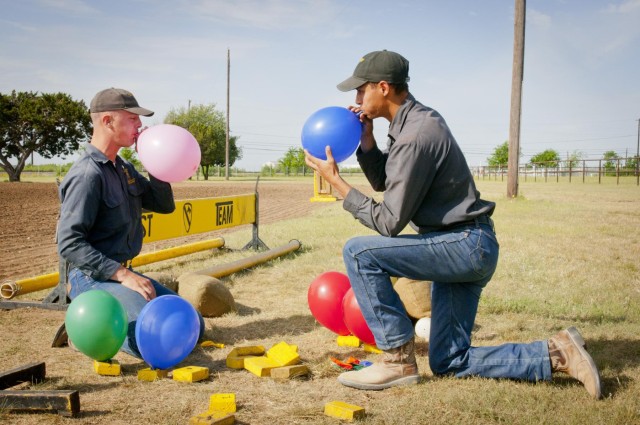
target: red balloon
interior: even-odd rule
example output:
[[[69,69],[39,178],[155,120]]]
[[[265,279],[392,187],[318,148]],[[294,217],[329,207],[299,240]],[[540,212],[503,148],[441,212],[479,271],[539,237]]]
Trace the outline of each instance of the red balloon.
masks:
[[[374,336],[364,318],[354,294],[353,289],[349,289],[345,295],[343,301],[344,321],[347,327],[352,334],[365,343],[371,345],[376,345]]]
[[[345,294],[351,287],[348,276],[339,272],[330,271],[320,274],[317,278],[313,280],[308,289],[308,302],[311,312],[318,322],[330,330],[342,336],[350,335],[349,330],[344,322],[343,316],[343,298]]]

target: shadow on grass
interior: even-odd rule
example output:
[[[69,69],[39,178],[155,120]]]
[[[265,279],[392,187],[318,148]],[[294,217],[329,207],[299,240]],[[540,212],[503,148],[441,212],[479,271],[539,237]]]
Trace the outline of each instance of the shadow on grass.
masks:
[[[310,315],[296,315],[284,318],[276,318],[268,320],[261,319],[238,326],[232,326],[228,327],[220,326],[216,326],[216,332],[225,336],[225,343],[230,345],[239,341],[259,339],[264,339],[281,335],[300,335],[310,332],[317,327],[315,319]]]

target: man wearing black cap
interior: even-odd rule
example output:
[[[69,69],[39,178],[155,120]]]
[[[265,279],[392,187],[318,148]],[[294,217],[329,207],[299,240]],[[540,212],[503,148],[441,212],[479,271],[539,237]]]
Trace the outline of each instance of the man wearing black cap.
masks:
[[[601,398],[599,373],[577,330],[572,327],[545,341],[538,341],[528,344],[506,344],[494,347],[471,347],[471,336],[481,292],[496,270],[499,248],[491,217],[496,203],[481,199],[463,154],[444,120],[438,112],[418,102],[408,91],[409,62],[398,53],[384,50],[369,53],[360,59],[351,77],[337,86],[342,91],[356,90],[356,106],[349,109],[359,114],[363,129],[357,159],[374,190],[384,192],[381,203],[366,196],[343,180],[328,146],[326,162],[306,153],[306,162],[342,195],[344,208],[363,224],[382,235],[357,237],[348,241],[343,250],[344,261],[355,296],[379,348],[383,351],[382,360],[367,368],[341,374],[338,379],[343,385],[366,390],[377,390],[399,385],[416,384],[420,379],[414,352],[414,328],[397,293],[392,289],[391,276],[432,281],[429,363],[435,375],[477,376],[535,381],[551,379],[552,371],[565,372],[580,380],[594,398]],[[390,122],[386,152],[379,151],[373,134],[373,119],[381,117]],[[399,234],[409,224],[415,233]]]
[[[130,267],[131,260],[141,251],[144,230],[141,221],[142,208],[159,213],[172,213],[175,207],[171,185],[150,175],[148,179],[138,173],[132,165],[117,155],[120,149],[131,147],[137,140],[141,123],[140,116],[152,116],[154,112],[141,107],[131,93],[123,89],[109,88],[97,93],[89,105],[93,127],[92,138],[79,159],[75,162],[60,185],[59,194],[62,203],[57,232],[58,254],[67,261],[69,268],[70,298],[74,298],[83,292],[93,289],[102,289],[108,291],[120,301],[127,312],[129,323],[128,336],[120,350],[141,358],[135,339],[135,324],[139,313],[146,303],[159,295],[176,294],[157,282],[135,272]],[[204,329],[201,317],[201,336]]]

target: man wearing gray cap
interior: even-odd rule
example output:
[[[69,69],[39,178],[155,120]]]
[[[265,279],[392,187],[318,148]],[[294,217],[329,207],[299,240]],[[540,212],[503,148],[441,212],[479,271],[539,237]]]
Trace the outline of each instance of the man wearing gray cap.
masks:
[[[306,162],[344,197],[343,207],[364,225],[381,235],[356,237],[347,242],[343,250],[343,257],[353,290],[364,317],[375,338],[377,346],[383,351],[382,360],[369,367],[341,374],[338,379],[343,385],[366,390],[378,390],[398,385],[417,384],[420,378],[415,357],[413,324],[391,282],[391,276],[432,281],[429,362],[434,375],[477,376],[535,381],[551,379],[553,371],[566,372],[580,381],[594,398],[601,398],[600,378],[597,367],[585,349],[581,335],[572,327],[545,341],[538,341],[528,344],[505,344],[493,347],[471,347],[471,336],[481,292],[496,270],[499,248],[491,217],[496,203],[481,199],[463,154],[442,116],[436,111],[418,102],[408,90],[409,62],[398,53],[383,50],[369,53],[361,58],[352,75],[337,87],[342,91],[356,90],[356,106],[349,109],[359,114],[363,129],[356,158],[374,190],[384,192],[383,200],[379,202],[352,187],[342,179],[329,147],[326,148],[327,160],[323,161],[306,152]],[[373,119],[382,117],[389,121],[387,148],[384,152],[378,148],[373,133]],[[415,232],[400,234],[408,224]]]
[[[141,124],[140,116],[151,116],[155,113],[140,106],[132,93],[122,89],[108,88],[97,93],[89,105],[94,130],[91,140],[80,157],[72,166],[60,186],[61,209],[57,232],[58,253],[69,264],[70,299],[90,289],[102,289],[112,294],[120,301],[127,312],[129,322],[128,333],[121,350],[141,359],[135,339],[135,325],[138,315],[147,302],[156,297],[175,293],[157,282],[131,270],[131,261],[141,250],[144,231],[141,221],[142,208],[159,213],[172,213],[175,207],[171,185],[150,175],[148,179],[137,172],[133,165],[117,155],[120,149],[133,146],[139,137]],[[200,336],[204,330],[204,324],[201,316]]]

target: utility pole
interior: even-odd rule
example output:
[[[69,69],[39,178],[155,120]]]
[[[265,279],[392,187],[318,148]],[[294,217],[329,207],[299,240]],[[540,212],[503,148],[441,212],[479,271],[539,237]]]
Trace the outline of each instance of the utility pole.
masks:
[[[521,107],[523,73],[524,55],[526,0],[515,0],[514,39],[514,45],[512,75],[511,108],[510,113],[509,150],[508,155],[508,171],[507,194],[508,198],[514,198],[518,196],[518,185],[520,142],[520,129]]]
[[[636,147],[636,185],[640,185],[640,117],[638,120],[638,144]]]
[[[226,130],[225,153],[225,180],[229,180],[229,136],[230,128],[229,121],[230,111],[229,113],[230,105],[230,51],[228,48],[227,53],[227,102]]]

